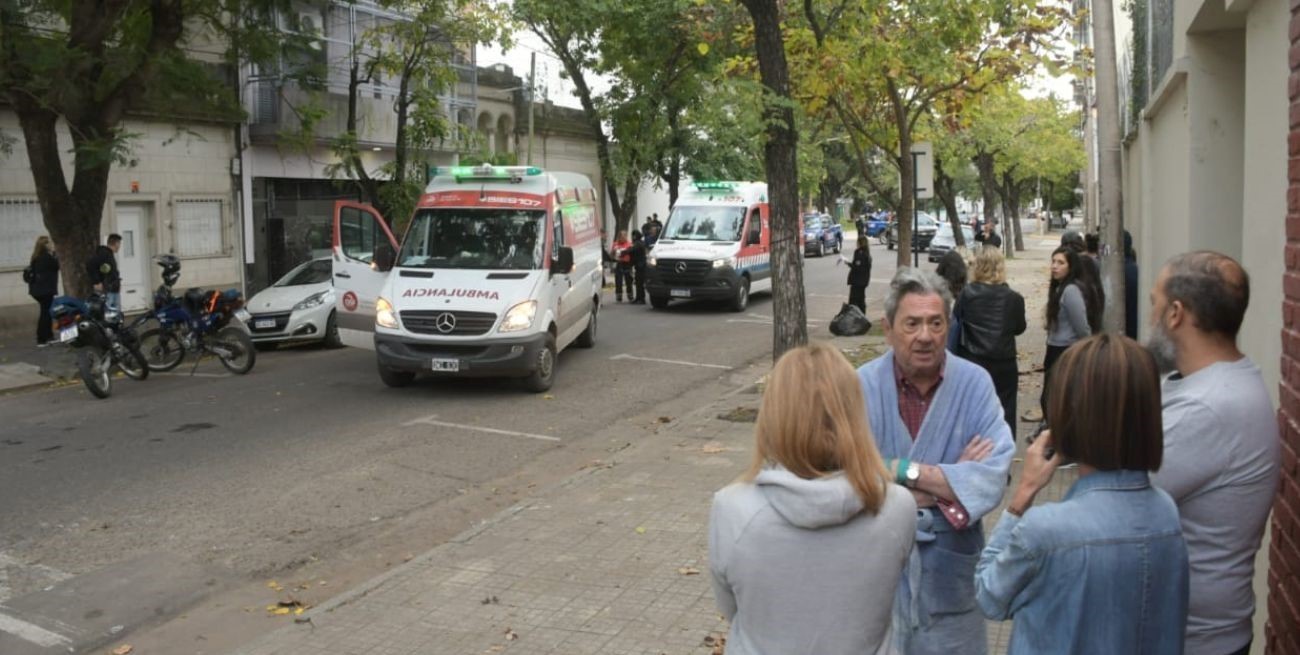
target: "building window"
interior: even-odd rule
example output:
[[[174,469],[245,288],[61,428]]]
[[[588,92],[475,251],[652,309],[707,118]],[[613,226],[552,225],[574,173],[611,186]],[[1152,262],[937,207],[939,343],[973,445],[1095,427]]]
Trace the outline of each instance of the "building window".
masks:
[[[46,232],[39,204],[36,199],[13,198],[0,198],[0,269],[24,267],[28,265],[34,248],[35,240]]]
[[[175,217],[174,226],[174,252],[179,256],[188,257],[220,255],[225,253],[223,234],[223,201],[214,199],[188,199],[175,201],[174,206]]]

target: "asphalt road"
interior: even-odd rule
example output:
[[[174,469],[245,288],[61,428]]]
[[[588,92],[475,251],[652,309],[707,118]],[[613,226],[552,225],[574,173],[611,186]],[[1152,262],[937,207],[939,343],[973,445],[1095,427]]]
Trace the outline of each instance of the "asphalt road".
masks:
[[[261,353],[251,375],[231,377],[215,362],[142,381],[115,380],[113,398],[97,402],[78,386],[0,397],[0,652],[65,652],[67,647],[129,641],[147,653],[221,653],[281,623],[266,618],[265,605],[281,595],[266,584],[305,585],[297,597],[315,604],[445,540],[518,501],[532,489],[591,465],[727,389],[753,382],[771,357],[770,295],[755,295],[747,312],[737,314],[705,303],[676,304],[666,311],[615,303],[607,290],[597,348],[562,352],[554,390],[536,396],[495,380],[423,381],[405,389],[389,389],[380,383],[370,351],[297,348]],[[808,259],[805,268],[811,335],[828,337],[827,324],[847,296],[846,269],[830,257]],[[877,317],[895,254],[877,246],[868,314]],[[52,636],[30,632],[29,624],[50,629]]]

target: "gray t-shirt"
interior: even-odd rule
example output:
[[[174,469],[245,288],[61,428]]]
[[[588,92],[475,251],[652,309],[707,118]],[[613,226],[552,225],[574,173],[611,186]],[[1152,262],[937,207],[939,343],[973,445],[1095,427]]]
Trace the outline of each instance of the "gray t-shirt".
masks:
[[[1218,362],[1186,377],[1172,376],[1163,384],[1164,463],[1151,482],[1168,492],[1177,504],[1189,554],[1190,574],[1189,611],[1185,655],[1223,655],[1243,647],[1252,637],[1254,559],[1278,483],[1279,439],[1276,416],[1259,369],[1245,356],[1234,362]]]
[[[1056,323],[1048,333],[1047,344],[1051,346],[1068,346],[1089,336],[1091,332],[1088,322],[1086,304],[1083,294],[1077,284],[1071,283],[1062,290]]]

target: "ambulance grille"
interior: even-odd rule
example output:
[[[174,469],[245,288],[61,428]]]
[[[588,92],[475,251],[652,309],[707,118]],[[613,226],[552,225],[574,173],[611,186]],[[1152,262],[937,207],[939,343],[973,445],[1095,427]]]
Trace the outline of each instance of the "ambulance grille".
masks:
[[[690,284],[702,282],[712,268],[712,261],[703,260],[659,259],[656,267],[661,280],[666,284]]]
[[[470,336],[486,334],[494,325],[497,317],[495,313],[439,310],[410,310],[400,312],[401,321],[406,330],[412,333],[449,336]],[[453,322],[455,326],[448,330],[444,327]],[[448,321],[443,315],[449,315],[452,321]]]

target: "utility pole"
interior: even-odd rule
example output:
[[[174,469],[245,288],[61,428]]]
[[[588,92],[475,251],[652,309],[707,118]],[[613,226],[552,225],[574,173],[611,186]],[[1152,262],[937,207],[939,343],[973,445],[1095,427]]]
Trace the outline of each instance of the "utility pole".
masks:
[[[1112,0],[1093,0],[1093,21],[1096,59],[1098,152],[1099,156],[1098,179],[1100,186],[1099,214],[1101,245],[1100,256],[1103,288],[1106,297],[1105,328],[1108,332],[1123,334],[1125,327],[1125,293],[1121,173],[1122,159],[1120,147],[1121,134],[1114,18]]]
[[[534,118],[535,95],[536,81],[536,52],[532,52],[530,56],[530,68],[528,98],[528,134],[527,157],[526,164],[531,166],[533,162]]]

